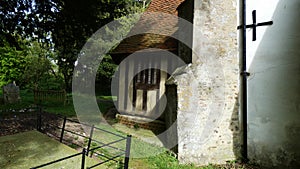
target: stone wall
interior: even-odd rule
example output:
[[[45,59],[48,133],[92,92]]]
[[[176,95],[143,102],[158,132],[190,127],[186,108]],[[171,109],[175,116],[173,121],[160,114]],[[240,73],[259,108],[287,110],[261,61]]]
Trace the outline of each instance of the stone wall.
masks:
[[[233,160],[240,156],[240,130],[238,101],[239,79],[239,68],[237,44],[237,33],[236,28],[237,24],[236,9],[237,5],[235,0],[194,0],[194,6],[193,33],[194,37],[193,42],[193,47],[192,64],[182,69],[181,73],[173,76],[174,82],[177,86],[177,93],[178,103],[177,107],[178,151],[178,158],[181,163],[193,163],[199,165],[206,165],[210,163],[221,164],[227,161]]]

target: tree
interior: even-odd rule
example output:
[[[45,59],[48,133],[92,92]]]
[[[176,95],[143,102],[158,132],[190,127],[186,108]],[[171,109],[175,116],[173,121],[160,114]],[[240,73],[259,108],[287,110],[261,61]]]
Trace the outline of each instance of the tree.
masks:
[[[54,57],[55,53],[50,49],[43,47],[41,43],[34,41],[33,43],[32,41],[28,51],[28,55],[26,57],[26,65],[24,69],[24,72],[22,76],[22,82],[23,86],[27,85],[29,87],[27,88],[42,89],[61,89],[62,87],[62,79],[59,72],[55,68],[55,64],[50,61],[50,59]]]
[[[15,35],[20,35],[22,39],[26,39],[31,41],[36,40],[43,45],[46,49],[54,48],[57,54],[54,59],[59,67],[59,71],[63,74],[65,84],[67,91],[71,91],[71,81],[76,60],[79,52],[87,40],[93,33],[106,24],[115,19],[130,13],[133,13],[140,9],[140,7],[135,6],[132,0],[88,0],[84,1],[80,0],[0,0],[0,46],[4,46],[7,42],[11,47],[15,47],[18,51],[22,50]],[[4,38],[6,42],[2,41]]]
[[[90,0],[86,1],[78,0],[65,0],[58,15],[57,21],[55,27],[53,34],[53,42],[55,43],[55,47],[59,52],[57,59],[58,64],[62,73],[63,73],[67,90],[70,91],[71,89],[71,81],[76,60],[77,60],[77,56],[89,37],[101,27],[117,18],[118,18],[127,14],[136,12],[140,7],[133,6],[132,0]],[[109,61],[106,65],[110,65],[112,63]]]
[[[15,49],[17,48],[15,46],[11,46],[8,42],[4,41],[1,43],[3,43],[1,47],[0,48],[0,86],[2,86],[8,83],[15,81],[17,84],[21,82],[22,73],[26,65],[26,61],[27,49],[25,44],[19,40],[19,41],[15,42],[18,43],[19,49]]]
[[[61,2],[61,0],[0,0],[0,35],[1,39],[5,39],[10,45],[15,47],[19,50],[20,49],[17,42],[16,34],[22,37],[22,39],[28,38],[32,40],[36,39],[41,42],[51,45],[51,33],[54,29],[54,23],[56,22],[56,18],[58,10],[58,6]],[[4,45],[4,42],[0,40],[0,45]]]
[[[46,87],[50,89],[50,83],[56,88],[61,89],[62,87],[61,81],[62,79],[58,71],[58,68],[55,69],[55,65],[49,60],[54,57],[55,53],[51,50],[45,48],[42,44],[35,41],[32,42],[24,40],[20,40],[19,37],[18,45],[21,49],[17,51],[16,47],[10,45],[8,42],[4,43],[4,46],[0,47],[0,87],[6,84],[14,81],[23,88],[25,87],[32,88],[41,88],[41,86]],[[47,84],[44,80],[48,80]]]

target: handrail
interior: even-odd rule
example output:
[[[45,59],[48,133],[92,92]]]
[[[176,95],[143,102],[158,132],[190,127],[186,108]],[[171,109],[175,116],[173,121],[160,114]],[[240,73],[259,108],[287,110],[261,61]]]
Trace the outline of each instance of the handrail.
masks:
[[[123,139],[120,139],[116,141],[111,142],[100,146],[98,146],[89,150],[89,151],[93,151],[107,146],[113,144],[118,143],[116,142],[120,142],[126,139],[127,138]]]
[[[79,134],[75,132],[65,129],[64,131],[71,133],[75,135],[80,136],[84,138],[90,138],[90,137],[82,135],[83,134]]]
[[[129,157],[130,152],[131,136],[127,134],[127,137],[102,129],[93,125],[83,124],[84,125],[91,127],[91,132],[89,136],[85,136],[77,133],[76,132],[65,129],[66,120],[67,121],[75,122],[81,124],[81,123],[74,120],[68,119],[65,116],[57,115],[56,116],[63,119],[63,123],[62,127],[57,126],[51,123],[47,124],[49,125],[61,129],[61,133],[60,142],[65,141],[63,138],[64,134],[64,132],[69,132],[78,136],[79,136],[90,139],[89,140],[87,149],[83,148],[83,150],[81,153],[77,153],[63,158],[52,161],[42,165],[31,168],[32,169],[40,168],[59,162],[79,155],[82,154],[82,169],[84,168],[85,162],[85,156],[88,156],[89,152],[93,152],[98,149],[105,147],[109,147],[118,150],[123,153],[113,157],[109,157],[104,155],[98,154],[103,157],[107,158],[109,159],[105,161],[93,166],[87,168],[93,168],[104,163],[111,160],[115,161],[114,159],[123,155],[125,155],[125,159],[123,163],[124,165],[124,169],[128,169]],[[117,136],[122,138],[105,144],[92,138],[94,134],[92,134],[94,130],[98,130]],[[40,107],[38,114],[37,112],[37,127],[38,131],[41,131],[42,119],[42,115],[41,113],[42,111]],[[126,140],[126,150],[112,146],[110,145],[120,142],[124,140]],[[102,145],[96,147],[91,149],[90,148],[92,141],[102,144]]]
[[[126,151],[124,149],[118,148],[113,146],[107,145],[107,147],[113,148],[113,149],[121,151]],[[105,143],[92,139],[92,141],[93,141],[100,144],[105,144]]]
[[[98,130],[100,130],[104,132],[109,133],[116,136],[123,138],[127,138],[123,136],[119,134],[118,134],[105,130],[95,126],[93,127]],[[76,120],[68,119],[65,120],[76,123],[90,127],[94,126],[93,125],[83,123]],[[65,117],[66,116],[58,115],[57,115],[59,118],[64,119]]]
[[[109,131],[102,129],[98,127],[93,127],[96,129],[100,130],[104,132],[109,133],[111,134],[125,139],[126,137],[123,136]]]

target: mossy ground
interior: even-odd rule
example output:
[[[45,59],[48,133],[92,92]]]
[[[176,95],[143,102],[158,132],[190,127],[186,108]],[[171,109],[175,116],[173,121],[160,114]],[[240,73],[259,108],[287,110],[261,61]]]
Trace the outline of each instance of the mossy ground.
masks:
[[[0,149],[1,153],[0,160],[0,169],[27,169],[33,167],[61,158],[74,154],[78,153],[77,151],[37,131],[27,131],[29,132],[18,133],[18,134],[0,137]],[[81,164],[81,155],[64,161],[63,162],[63,168],[67,168],[72,169],[78,168]],[[90,166],[95,164],[99,161],[90,158],[86,158],[86,166]],[[53,169],[56,168],[62,168],[62,162],[60,162],[45,168]]]

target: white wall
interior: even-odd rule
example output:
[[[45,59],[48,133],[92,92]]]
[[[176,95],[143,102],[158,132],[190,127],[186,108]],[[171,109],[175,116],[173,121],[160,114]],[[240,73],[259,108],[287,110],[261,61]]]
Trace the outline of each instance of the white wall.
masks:
[[[252,43],[252,30],[247,31],[247,43],[248,71],[252,74],[248,79],[248,147],[250,160],[270,167],[274,166],[280,168],[288,166],[292,168],[299,165],[300,157],[300,22],[298,21],[300,17],[300,0],[247,0],[247,24],[252,23],[252,18],[251,11],[257,9],[257,22],[261,22],[273,20],[274,24],[271,26],[257,27],[257,40]]]

